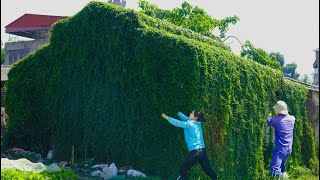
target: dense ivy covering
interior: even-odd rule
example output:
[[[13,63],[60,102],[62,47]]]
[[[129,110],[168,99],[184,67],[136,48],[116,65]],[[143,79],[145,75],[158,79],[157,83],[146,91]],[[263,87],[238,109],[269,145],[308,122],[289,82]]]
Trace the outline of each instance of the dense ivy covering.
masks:
[[[187,153],[182,130],[171,125],[160,117],[162,112],[175,117],[178,110],[186,114],[196,108],[203,109],[209,121],[203,124],[205,141],[213,167],[222,179],[256,179],[265,177],[264,169],[268,169],[272,147],[270,132],[265,121],[266,115],[277,100],[281,99],[287,102],[290,108],[290,113],[297,117],[294,139],[294,152],[292,158],[293,162],[303,162],[306,166],[311,158],[315,158],[314,134],[307,120],[305,105],[307,89],[297,84],[285,82],[281,72],[238,56],[229,51],[227,47],[215,40],[209,39],[192,32],[130,10],[99,2],[91,2],[85,8],[75,15],[56,23],[53,28],[50,43],[15,64],[9,73],[8,89],[6,101],[6,109],[9,116],[8,130],[5,143],[8,147],[13,145],[34,151],[46,153],[51,145],[55,144],[55,158],[59,160],[70,160],[72,144],[74,148],[76,161],[82,158],[95,157],[97,161],[114,162],[119,166],[130,165],[145,172],[165,177],[178,175],[179,164],[184,160]]]

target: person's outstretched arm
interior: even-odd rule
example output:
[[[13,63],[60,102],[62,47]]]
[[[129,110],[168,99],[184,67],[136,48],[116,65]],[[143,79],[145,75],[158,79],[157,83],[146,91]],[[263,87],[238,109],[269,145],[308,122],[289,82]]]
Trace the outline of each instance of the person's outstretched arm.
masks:
[[[177,113],[179,114],[177,114],[180,119],[184,121],[190,120],[189,119],[189,117],[185,116],[183,113],[179,112]]]
[[[168,120],[169,122],[170,123],[175,126],[177,127],[186,128],[190,127],[190,124],[188,122],[180,121],[171,117],[167,116],[166,114],[162,113],[162,117]]]
[[[271,117],[272,115],[273,114],[269,113],[267,118],[266,121],[269,126],[274,126],[276,122],[275,123],[275,119]]]

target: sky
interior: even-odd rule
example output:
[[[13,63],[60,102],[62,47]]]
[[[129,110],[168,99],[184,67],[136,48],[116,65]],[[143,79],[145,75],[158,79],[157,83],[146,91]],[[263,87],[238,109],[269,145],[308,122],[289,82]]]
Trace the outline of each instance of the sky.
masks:
[[[235,36],[243,43],[247,40],[251,41],[256,48],[261,48],[268,52],[279,52],[284,55],[285,63],[295,62],[297,65],[297,71],[301,74],[306,74],[310,76],[314,72],[313,67],[313,63],[315,60],[315,49],[319,48],[319,0],[220,0],[185,0],[193,5],[204,9],[210,15],[216,19],[221,19],[230,16],[236,15],[241,19],[237,24],[230,26],[226,36]],[[5,33],[5,26],[9,24],[26,13],[63,16],[72,16],[81,10],[91,0],[29,0],[25,1],[17,0],[1,0],[1,39],[4,43],[8,41],[9,35]],[[155,4],[162,9],[172,9],[176,7],[180,7],[184,0],[148,0],[150,3]],[[241,46],[235,39],[229,38],[225,43],[230,45],[233,52],[239,54],[241,50]],[[138,10],[138,0],[126,0],[126,8]],[[218,31],[214,31],[214,35],[219,35]],[[108,0],[100,0],[106,2]]]

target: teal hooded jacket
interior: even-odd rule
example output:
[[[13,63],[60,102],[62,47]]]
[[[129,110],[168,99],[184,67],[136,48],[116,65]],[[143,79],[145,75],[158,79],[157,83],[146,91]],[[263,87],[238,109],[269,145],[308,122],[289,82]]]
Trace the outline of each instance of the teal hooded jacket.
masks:
[[[195,149],[205,148],[201,124],[202,123],[196,120],[192,120],[188,117],[183,114],[184,113],[178,112],[178,114],[177,114],[182,121],[180,121],[171,117],[168,117],[168,121],[174,126],[184,128],[184,137],[187,144],[187,147],[189,151],[191,151]]]

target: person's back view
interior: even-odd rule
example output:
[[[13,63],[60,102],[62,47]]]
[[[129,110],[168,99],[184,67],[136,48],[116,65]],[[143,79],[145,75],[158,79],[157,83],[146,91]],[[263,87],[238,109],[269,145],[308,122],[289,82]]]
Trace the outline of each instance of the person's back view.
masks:
[[[285,164],[292,152],[293,136],[294,125],[295,121],[295,117],[288,114],[287,106],[285,102],[281,101],[279,101],[273,106],[276,116],[273,118],[269,117],[267,118],[267,122],[269,126],[273,126],[275,131],[275,137],[274,144],[275,142],[275,147],[272,153],[272,161],[270,165],[270,171],[272,176],[279,177],[287,177]]]
[[[295,117],[288,114],[286,115],[280,114],[274,118],[274,125],[273,125],[275,129],[275,147],[279,148],[282,147],[290,147],[290,149],[292,148],[293,132],[295,120]]]

